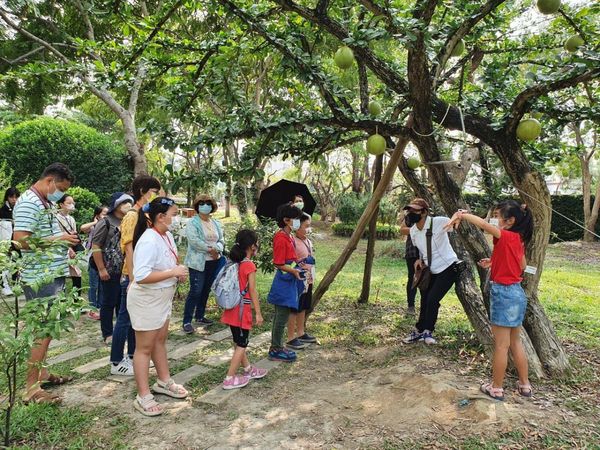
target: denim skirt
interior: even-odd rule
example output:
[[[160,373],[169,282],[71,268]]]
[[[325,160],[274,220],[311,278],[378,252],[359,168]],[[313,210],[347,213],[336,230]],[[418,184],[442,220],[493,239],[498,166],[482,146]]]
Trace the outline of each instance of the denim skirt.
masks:
[[[520,283],[505,285],[497,283],[492,283],[491,287],[490,304],[490,320],[493,325],[505,327],[517,327],[522,325],[527,305],[527,299]]]

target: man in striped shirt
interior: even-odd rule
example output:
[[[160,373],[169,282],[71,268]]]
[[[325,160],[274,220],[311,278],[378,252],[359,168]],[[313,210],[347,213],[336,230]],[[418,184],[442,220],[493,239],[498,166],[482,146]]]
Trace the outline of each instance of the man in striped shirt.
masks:
[[[13,212],[14,224],[14,239],[21,243],[24,261],[21,276],[24,283],[24,292],[27,301],[56,296],[64,289],[65,279],[64,275],[67,270],[67,246],[79,243],[78,235],[62,232],[56,217],[56,211],[53,203],[59,200],[74,180],[73,174],[65,164],[53,163],[45,169],[39,180],[18,199]],[[58,376],[50,374],[42,366],[45,359],[51,338],[47,337],[35,344],[31,351],[26,382],[26,392],[24,398],[25,402],[46,403],[57,403],[61,401],[60,397],[51,394],[40,388],[41,381],[51,384],[62,384],[72,378]],[[52,241],[64,241],[65,247],[57,246],[38,258],[36,262],[27,261],[32,252],[29,247],[27,237]]]

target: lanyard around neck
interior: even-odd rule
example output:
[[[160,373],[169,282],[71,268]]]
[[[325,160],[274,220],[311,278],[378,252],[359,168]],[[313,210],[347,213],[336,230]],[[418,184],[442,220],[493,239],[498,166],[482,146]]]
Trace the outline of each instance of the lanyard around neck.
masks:
[[[179,264],[179,258],[177,252],[176,252],[171,244],[169,239],[159,232],[154,228],[151,229],[156,232],[161,238],[164,241],[175,260],[176,264]]]

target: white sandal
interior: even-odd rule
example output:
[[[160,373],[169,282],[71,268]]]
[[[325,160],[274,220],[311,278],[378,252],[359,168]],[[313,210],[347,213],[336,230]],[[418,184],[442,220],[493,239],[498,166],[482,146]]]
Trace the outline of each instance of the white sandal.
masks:
[[[165,382],[164,382],[159,379],[157,381],[152,387],[152,391],[156,393],[162,394],[178,399],[183,399],[187,397],[189,393],[182,385],[176,384],[172,378]]]
[[[154,397],[151,393],[143,397],[136,395],[136,399],[134,401],[134,408],[144,415],[150,417],[161,415],[164,411],[162,407],[154,399]],[[153,411],[150,409],[157,407],[159,409]]]

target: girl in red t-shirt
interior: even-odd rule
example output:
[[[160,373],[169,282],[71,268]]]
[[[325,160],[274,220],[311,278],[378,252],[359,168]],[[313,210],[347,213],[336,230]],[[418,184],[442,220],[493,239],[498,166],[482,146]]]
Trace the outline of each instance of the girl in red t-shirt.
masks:
[[[258,294],[256,286],[256,265],[250,260],[258,252],[258,236],[256,232],[247,229],[239,231],[236,235],[235,242],[229,254],[231,260],[239,264],[239,278],[240,292],[245,293],[241,304],[233,308],[224,311],[221,318],[221,322],[230,326],[235,348],[229,368],[223,384],[223,389],[234,389],[246,386],[250,380],[262,378],[267,374],[267,370],[251,365],[247,357],[246,351],[249,341],[249,334],[252,327],[252,307],[255,312],[255,323],[259,326],[263,324],[263,318],[261,312]],[[242,375],[236,374],[240,366],[244,367]],[[240,317],[240,307],[243,311]]]
[[[489,233],[493,236],[494,247],[491,258],[484,258],[477,264],[486,269],[491,268],[490,278],[491,282],[490,297],[490,318],[494,340],[494,351],[492,365],[492,382],[481,385],[481,391],[495,399],[504,400],[503,384],[508,360],[508,350],[511,350],[519,378],[517,386],[519,394],[525,397],[532,397],[532,389],[528,377],[528,361],[520,337],[520,331],[527,305],[527,300],[521,285],[523,271],[526,267],[525,244],[529,242],[533,233],[533,222],[532,215],[525,205],[521,205],[515,201],[510,200],[498,204],[494,209],[494,220],[497,224],[489,223],[477,216],[461,211],[456,212],[446,227],[457,227],[462,220],[469,222]]]

